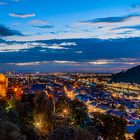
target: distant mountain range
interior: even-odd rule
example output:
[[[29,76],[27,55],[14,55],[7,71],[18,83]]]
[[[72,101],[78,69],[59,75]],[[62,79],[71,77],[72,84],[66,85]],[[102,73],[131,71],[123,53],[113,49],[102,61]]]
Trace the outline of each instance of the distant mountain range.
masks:
[[[140,84],[140,65],[135,67],[134,67],[127,70],[128,71],[123,71],[113,75],[112,78],[112,80],[110,81],[115,82],[123,82],[136,83]]]

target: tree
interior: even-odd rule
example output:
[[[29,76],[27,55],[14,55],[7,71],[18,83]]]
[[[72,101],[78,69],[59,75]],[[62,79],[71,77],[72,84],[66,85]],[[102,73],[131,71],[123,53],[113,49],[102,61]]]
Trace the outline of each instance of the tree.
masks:
[[[19,126],[19,115],[17,111],[18,110],[12,109],[10,109],[7,114],[9,122],[11,122],[17,126]]]
[[[137,113],[138,114],[140,115],[140,106],[138,106]]]
[[[26,137],[20,133],[20,130],[12,123],[5,121],[0,120],[0,140],[26,140]]]
[[[53,99],[49,98],[46,93],[42,92],[38,94],[37,93],[34,99],[34,103],[35,107],[34,112],[34,124],[35,126],[38,130],[40,134],[44,136],[49,134],[53,131],[54,123],[54,104]]]
[[[66,97],[59,97],[58,100],[55,105],[56,105],[55,108],[55,128],[62,127],[70,126],[72,121],[71,119],[71,115],[70,100]]]
[[[60,97],[56,103],[56,118],[57,116],[56,123],[56,128],[62,126],[60,127],[64,126],[62,127],[71,126],[85,126],[87,123],[89,116],[88,118],[87,110],[86,106],[81,102],[78,100],[71,100],[67,98],[63,97]]]
[[[96,128],[98,131],[98,133],[102,134],[103,137],[108,140],[119,140],[117,139],[125,140],[125,127],[127,123],[124,119],[119,117],[103,114],[99,113],[95,113],[94,117],[94,121],[96,126]]]
[[[7,101],[3,99],[0,99],[0,106],[1,110],[5,110],[7,103]]]
[[[138,130],[134,133],[134,136],[133,136],[135,140],[140,140],[140,129]]]
[[[80,128],[65,127],[61,127],[63,128],[59,128],[55,130],[51,136],[49,136],[48,140],[94,140],[94,136],[91,135],[86,129]]]
[[[87,111],[88,111],[86,107],[86,105],[82,104],[84,103],[78,100],[73,100],[72,102],[71,100],[70,107],[72,112],[70,113],[72,114],[74,119],[75,119],[75,125],[78,126],[76,125],[81,126],[83,125],[84,127],[86,125],[88,120],[88,116]]]
[[[6,120],[4,121],[8,120],[6,113],[0,108],[0,120]]]
[[[17,106],[15,108],[17,111],[19,115],[20,124],[20,128],[22,129],[26,128],[31,125],[33,124],[33,112],[34,108],[27,102],[22,102],[18,100],[19,101],[17,101],[15,106]]]
[[[24,128],[22,131],[23,134],[26,135],[26,140],[39,140],[39,135],[37,134],[37,130],[33,127],[27,127],[29,128]]]

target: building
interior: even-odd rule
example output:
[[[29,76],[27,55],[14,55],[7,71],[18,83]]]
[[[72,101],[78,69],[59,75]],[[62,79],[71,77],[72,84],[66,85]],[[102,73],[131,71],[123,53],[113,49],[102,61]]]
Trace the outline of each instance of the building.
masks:
[[[4,74],[0,74],[0,96],[5,97],[6,95],[6,91],[8,87],[8,79]]]
[[[33,84],[33,78],[30,74],[28,77],[28,84],[29,86]]]
[[[46,91],[46,84],[33,84],[31,87],[31,91],[35,92],[40,91]]]

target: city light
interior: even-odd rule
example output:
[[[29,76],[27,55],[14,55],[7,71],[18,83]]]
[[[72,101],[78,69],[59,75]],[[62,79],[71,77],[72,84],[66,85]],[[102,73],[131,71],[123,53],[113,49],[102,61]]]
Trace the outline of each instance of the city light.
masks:
[[[69,113],[68,109],[66,107],[63,111],[64,116],[67,116]]]

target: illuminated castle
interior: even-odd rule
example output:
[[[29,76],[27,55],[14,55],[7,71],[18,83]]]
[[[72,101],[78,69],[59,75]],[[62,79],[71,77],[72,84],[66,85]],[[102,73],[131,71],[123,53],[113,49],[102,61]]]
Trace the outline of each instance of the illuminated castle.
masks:
[[[5,97],[6,95],[6,90],[8,87],[8,79],[5,75],[1,74],[0,75],[0,96]]]

